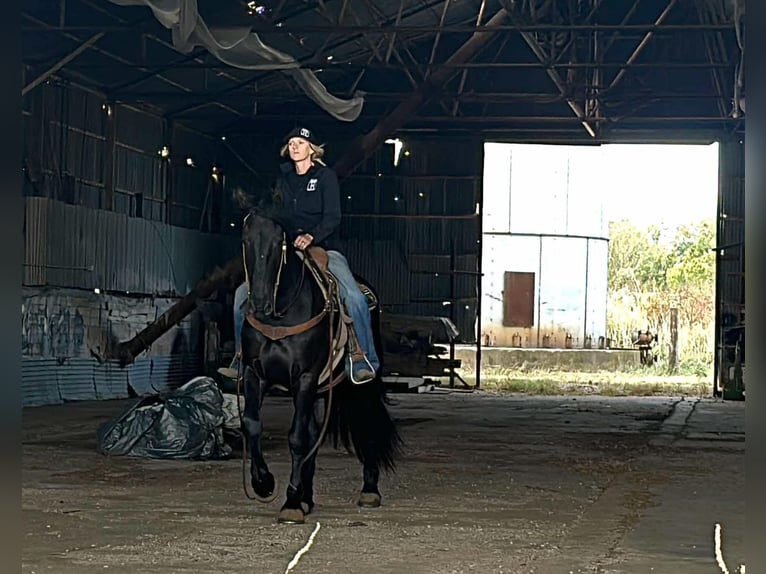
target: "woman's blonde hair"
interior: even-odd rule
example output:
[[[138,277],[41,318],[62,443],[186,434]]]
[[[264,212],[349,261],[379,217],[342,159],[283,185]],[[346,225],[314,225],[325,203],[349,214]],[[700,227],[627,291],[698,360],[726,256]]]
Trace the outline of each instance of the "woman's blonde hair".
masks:
[[[324,149],[323,145],[316,145],[310,142],[309,141],[309,146],[312,151],[312,161],[324,166],[326,165],[322,158],[323,158],[324,154]],[[289,142],[284,144],[280,151],[280,157],[289,157]]]

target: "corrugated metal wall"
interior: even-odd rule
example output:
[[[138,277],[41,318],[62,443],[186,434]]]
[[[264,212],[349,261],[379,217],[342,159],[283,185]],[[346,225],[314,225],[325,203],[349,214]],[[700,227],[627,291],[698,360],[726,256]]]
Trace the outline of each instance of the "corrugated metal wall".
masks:
[[[220,181],[211,186],[220,141],[192,131],[145,110],[108,103],[101,95],[53,78],[23,98],[25,197],[24,304],[22,387],[24,405],[57,403],[69,400],[127,397],[128,386],[141,395],[176,387],[199,373],[201,352],[198,344],[207,319],[191,316],[156,343],[130,367],[123,369],[112,363],[99,363],[89,355],[108,344],[131,337],[172,303],[172,298],[186,294],[198,280],[238,252],[237,231],[224,226]],[[161,157],[163,145],[169,147],[170,157]]]
[[[215,224],[204,229],[218,231],[222,224],[220,188],[210,187],[212,168],[216,162],[220,141],[172,123],[155,114],[123,104],[110,104],[100,95],[56,80],[38,87],[23,98],[25,162],[25,195],[41,196],[194,229],[200,229],[204,209],[214,208]],[[171,155],[164,159],[159,152],[166,145]],[[210,198],[208,191],[219,194]],[[188,165],[187,158],[191,158],[193,165]]]
[[[386,145],[341,183],[343,219],[341,235],[345,240],[349,261],[353,268],[372,282],[380,293],[384,309],[392,313],[449,317],[456,324],[463,342],[475,342],[478,296],[478,255],[480,243],[480,203],[483,165],[483,149],[481,140],[432,139],[406,139],[399,165],[394,167],[392,145]]]
[[[239,252],[237,237],[204,233],[113,212],[73,205],[45,198],[29,197],[25,199],[24,286],[50,286],[142,294],[184,295],[203,277],[216,266],[224,263]]]
[[[733,327],[744,325],[745,317],[744,245],[745,239],[745,168],[744,141],[737,140],[722,142],[719,147],[719,179],[716,290],[716,328],[715,337],[717,350],[715,360],[716,384],[716,393],[722,393],[729,381],[728,371],[731,361],[725,357],[725,332]]]
[[[199,374],[199,359],[194,356],[150,356],[138,358],[135,363],[123,369],[114,361],[100,363],[92,358],[70,358],[63,362],[59,359],[22,358],[22,376],[21,385],[23,406],[36,406],[82,400],[103,400],[125,398],[129,397],[129,386],[138,396],[154,394],[177,388]]]

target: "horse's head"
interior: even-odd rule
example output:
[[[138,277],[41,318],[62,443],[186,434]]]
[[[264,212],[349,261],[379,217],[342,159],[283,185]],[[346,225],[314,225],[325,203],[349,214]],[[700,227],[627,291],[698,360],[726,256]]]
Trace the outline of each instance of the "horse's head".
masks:
[[[275,297],[280,275],[287,258],[288,250],[288,238],[281,225],[267,211],[255,209],[245,219],[242,232],[243,258],[248,285],[250,310],[255,313],[261,312],[267,316],[274,312]]]

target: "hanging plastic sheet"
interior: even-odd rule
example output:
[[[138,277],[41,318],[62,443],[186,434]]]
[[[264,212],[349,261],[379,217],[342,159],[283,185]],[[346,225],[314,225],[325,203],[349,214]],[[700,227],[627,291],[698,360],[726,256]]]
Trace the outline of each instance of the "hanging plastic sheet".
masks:
[[[248,28],[210,29],[199,14],[196,0],[109,0],[114,4],[126,6],[131,5],[147,6],[152,10],[156,19],[164,26],[172,31],[173,46],[182,53],[190,53],[198,46],[203,47],[221,61],[233,67],[248,70],[279,70],[292,77],[304,92],[321,107],[338,120],[350,122],[356,120],[361,112],[364,100],[360,93],[351,98],[344,99],[333,96],[311,70],[302,69],[296,59],[263,43],[258,35]]]

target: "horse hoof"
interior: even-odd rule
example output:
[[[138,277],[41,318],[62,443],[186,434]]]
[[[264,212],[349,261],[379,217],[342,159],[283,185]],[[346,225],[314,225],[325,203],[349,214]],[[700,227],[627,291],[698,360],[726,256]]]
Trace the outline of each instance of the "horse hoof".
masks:
[[[359,497],[358,504],[359,507],[368,508],[378,508],[381,504],[381,498],[380,494],[372,492],[362,492]]]
[[[278,524],[304,524],[305,520],[304,513],[302,509],[285,508],[280,511],[278,518]]]
[[[252,488],[253,488],[256,500],[262,503],[271,503],[276,499],[278,492],[273,475],[269,474],[265,480],[258,482],[254,479],[252,481]]]

